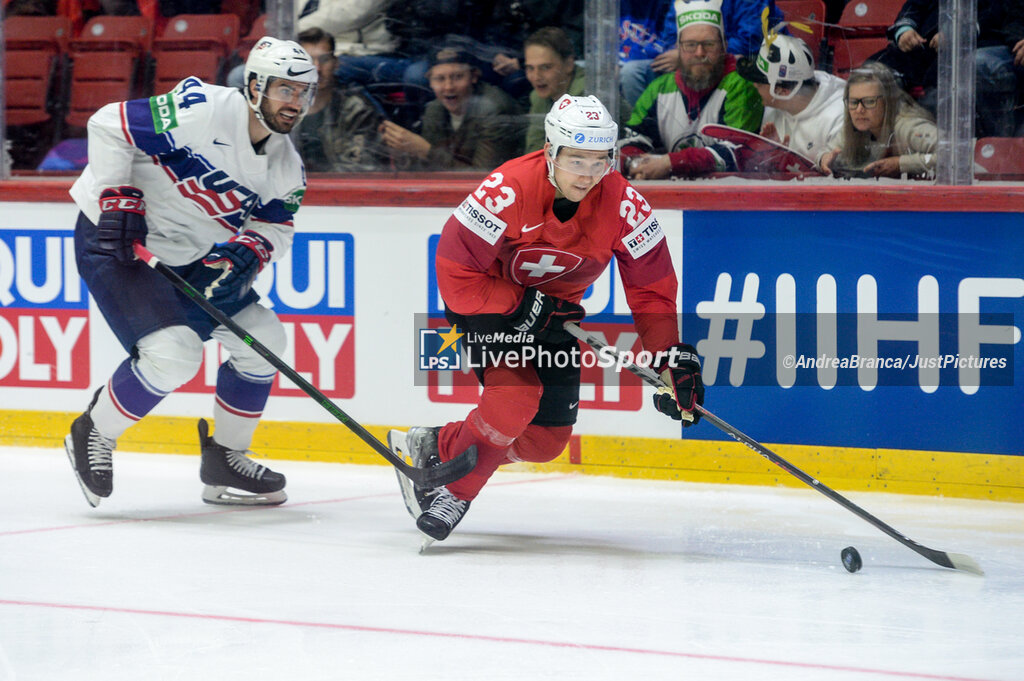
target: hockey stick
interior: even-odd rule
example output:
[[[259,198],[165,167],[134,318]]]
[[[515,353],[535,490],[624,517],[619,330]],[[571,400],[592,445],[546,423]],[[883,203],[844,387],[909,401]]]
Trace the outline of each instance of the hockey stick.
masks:
[[[186,295],[218,323],[226,327],[317,402],[402,473],[419,486],[430,488],[442,486],[455,481],[470,472],[476,465],[476,448],[472,446],[456,457],[437,466],[425,469],[409,465],[349,416],[313,385],[307,381],[296,371],[250,335],[240,326],[206,299],[202,293],[162,262],[139,242],[134,242],[134,252],[143,262],[161,274]]]
[[[696,409],[702,417],[719,429],[808,485],[857,515],[891,537],[934,563],[943,567],[961,570],[980,575],[984,574],[978,563],[967,555],[940,551],[921,545],[904,535],[843,496],[791,464],[764,446],[727,423],[701,406],[697,404]],[[598,350],[609,347],[626,369],[656,388],[669,388],[654,370],[624,361],[618,350],[605,343],[595,335],[584,330],[572,322],[567,322],[564,329],[578,339]]]

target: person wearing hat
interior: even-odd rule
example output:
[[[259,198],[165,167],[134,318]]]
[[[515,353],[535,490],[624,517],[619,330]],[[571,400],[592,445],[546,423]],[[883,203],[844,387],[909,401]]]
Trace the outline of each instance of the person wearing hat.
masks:
[[[658,75],[674,70],[678,57],[676,45],[678,38],[677,15],[685,13],[690,2],[704,0],[621,0],[620,5],[620,84],[623,96],[632,104],[636,102],[642,92]],[[774,0],[723,0],[721,8],[724,32],[728,52],[738,57],[756,54],[762,35],[760,16],[763,8],[768,8],[772,25],[781,21],[783,17]]]
[[[763,106],[755,88],[736,72],[736,58],[727,52],[722,26],[721,0],[693,0],[678,13],[678,68],[659,77],[643,92],[626,124],[627,129],[621,150],[627,175],[635,179],[657,179],[671,177],[696,177],[718,171],[736,171],[738,166],[733,146],[699,134],[704,124],[715,123],[754,132],[760,129]]]
[[[761,135],[778,141],[792,150],[812,160],[820,169],[822,156],[837,146],[842,129],[845,110],[843,95],[845,83],[841,78],[816,69],[813,57],[806,43],[800,38],[769,31],[756,58],[738,60],[738,72],[755,87],[765,107]],[[753,169],[745,166],[742,170]]]
[[[432,53],[427,77],[436,98],[425,106],[421,135],[390,121],[385,121],[379,128],[382,140],[388,147],[413,159],[415,165],[432,170],[487,170],[515,156],[521,147],[521,131],[518,124],[518,104],[499,88],[480,81],[480,72],[470,54],[457,48],[443,47]]]

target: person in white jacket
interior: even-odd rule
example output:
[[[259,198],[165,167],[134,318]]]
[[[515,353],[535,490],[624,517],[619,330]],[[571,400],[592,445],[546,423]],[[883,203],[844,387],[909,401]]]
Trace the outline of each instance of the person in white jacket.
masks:
[[[737,71],[756,88],[765,107],[762,122],[761,136],[777,141],[814,162],[820,168],[822,156],[836,147],[842,131],[845,111],[843,96],[845,81],[828,73],[815,69],[814,59],[806,43],[798,37],[771,33],[763,41],[756,59],[740,59]]]
[[[211,337],[220,341],[231,357],[218,368],[213,413],[217,432],[211,437],[205,420],[199,422],[203,500],[215,504],[271,505],[285,502],[285,477],[249,459],[248,448],[273,384],[277,370],[252,348],[216,322],[161,275],[136,258],[133,244],[139,242],[275,354],[283,352],[287,338],[282,322],[251,287],[259,271],[288,252],[294,235],[293,219],[307,187],[303,165],[288,135],[309,109],[319,77],[310,56],[299,44],[265,36],[255,44],[246,63],[246,91],[208,84],[190,76],[167,94],[105,105],[88,122],[88,164],[69,192],[80,210],[74,233],[76,263],[92,297],[127,355],[71,426],[64,445],[85,497],[92,507],[111,494],[113,485],[112,452],[120,435],[197,374],[204,356],[203,343]]]

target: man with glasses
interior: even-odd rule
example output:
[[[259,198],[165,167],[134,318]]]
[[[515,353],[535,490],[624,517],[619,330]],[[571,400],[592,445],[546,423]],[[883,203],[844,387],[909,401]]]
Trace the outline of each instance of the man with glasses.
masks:
[[[259,271],[288,252],[294,234],[293,219],[306,189],[303,165],[288,136],[307,111],[316,91],[317,69],[307,53],[294,42],[265,37],[256,42],[246,62],[244,91],[186,78],[169,93],[144,99],[108,104],[91,117],[88,126],[88,165],[70,191],[80,211],[74,234],[77,269],[117,339],[129,354],[72,424],[64,445],[87,502],[94,507],[113,490],[112,452],[120,435],[152,410],[167,395],[191,380],[202,365],[204,340],[216,338],[231,356],[217,371],[214,408],[215,434],[211,437],[206,420],[199,421],[203,501],[214,504],[269,505],[285,502],[285,477],[251,460],[249,448],[277,371],[245,343],[211,318],[162,276],[135,258],[132,244],[140,242],[277,355],[284,351],[287,336],[276,314],[259,303],[252,285]]]
[[[677,15],[679,64],[675,71],[660,76],[643,92],[626,124],[627,128],[622,150],[625,171],[632,179],[658,179],[672,177],[696,177],[715,172],[739,170],[734,147],[699,134],[702,125],[714,123],[757,133],[761,125],[763,106],[755,88],[737,73],[735,56],[727,53],[722,27],[721,0],[700,0],[686,3]]]
[[[389,166],[389,153],[381,142],[377,130],[383,119],[380,109],[363,89],[358,87],[343,91],[336,87],[334,75],[338,62],[335,52],[335,37],[318,27],[310,27],[299,33],[298,42],[309,54],[318,67],[318,88],[308,113],[297,127],[295,142],[307,170],[311,172],[348,172],[383,170]]]
[[[810,49],[802,39],[773,32],[766,36],[756,57],[751,59],[739,59],[738,72],[754,85],[765,107],[761,135],[778,142],[814,162],[819,168],[822,156],[839,145],[845,110],[843,99],[845,80],[816,69]],[[785,170],[785,167],[775,167],[770,159],[761,159],[752,154],[743,160],[740,169],[762,171]]]
[[[598,279],[614,256],[642,346],[660,359],[652,363],[674,391],[656,396],[656,409],[688,425],[699,419],[694,405],[704,403],[699,361],[694,347],[680,343],[676,305],[677,282],[667,242],[649,203],[613,168],[618,127],[598,98],[564,95],[555,102],[545,120],[546,142],[543,149],[507,162],[491,173],[446,222],[437,249],[435,270],[453,334],[462,330],[469,360],[484,388],[478,406],[463,420],[439,428],[417,427],[404,434],[405,448],[417,466],[435,465],[475,445],[479,457],[472,473],[445,487],[421,490],[400,476],[405,501],[421,532],[432,540],[445,540],[499,465],[519,461],[545,463],[557,457],[568,443],[580,404],[580,360],[578,343],[564,328],[564,323],[580,321],[586,313],[580,303],[588,287]]]

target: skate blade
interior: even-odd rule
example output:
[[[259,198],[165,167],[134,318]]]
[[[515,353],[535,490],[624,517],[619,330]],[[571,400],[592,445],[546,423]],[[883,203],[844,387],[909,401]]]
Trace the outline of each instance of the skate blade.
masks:
[[[413,482],[406,476],[396,469],[396,474],[405,506],[410,515],[414,520],[418,519],[421,512],[416,496]],[[389,430],[387,438],[389,448],[404,460],[411,463],[410,459],[407,455],[408,450],[406,436],[406,432],[397,430]]]
[[[65,437],[65,450],[70,462],[77,481],[89,505],[94,508],[99,505],[101,498],[89,489],[80,475],[77,468],[73,448],[73,441],[70,434]]]
[[[227,486],[206,485],[201,496],[205,503],[216,505],[245,506],[273,506],[283,504],[287,499],[287,495],[283,490],[268,493],[256,494],[239,492]]]
[[[420,555],[424,554],[431,545],[435,543],[436,540],[426,535],[422,535],[422,542],[418,552]]]

